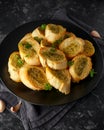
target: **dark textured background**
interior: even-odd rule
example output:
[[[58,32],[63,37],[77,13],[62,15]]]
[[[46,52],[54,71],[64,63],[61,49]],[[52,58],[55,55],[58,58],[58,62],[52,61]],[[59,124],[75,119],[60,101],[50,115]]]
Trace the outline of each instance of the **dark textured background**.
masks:
[[[51,18],[56,11],[63,8],[67,11],[68,14],[73,16],[84,22],[100,32],[101,35],[104,35],[104,1],[102,0],[86,0],[88,1],[80,0],[48,0],[50,1],[42,0],[0,0],[0,42],[4,39],[6,35],[20,25],[30,21]],[[68,112],[65,118],[61,120],[61,125],[62,126],[58,125],[51,130],[104,130],[104,85],[101,83],[97,88],[88,95],[80,100],[81,101],[77,103],[75,107]],[[3,113],[0,113],[0,130],[24,130],[23,125],[22,127],[22,122],[19,120],[7,110]]]

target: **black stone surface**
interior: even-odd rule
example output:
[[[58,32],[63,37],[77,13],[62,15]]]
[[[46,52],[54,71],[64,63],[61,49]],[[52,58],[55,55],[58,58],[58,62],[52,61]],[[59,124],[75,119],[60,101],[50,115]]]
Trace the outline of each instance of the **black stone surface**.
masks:
[[[37,0],[0,0],[0,42],[4,39],[6,35],[17,27],[22,24],[30,21],[48,18],[51,18],[54,13],[58,10],[64,8],[67,12],[68,14],[73,16],[84,22],[100,32],[100,34],[104,36],[104,1],[102,0],[86,0],[88,1],[80,0],[48,0]],[[55,127],[51,130],[104,130],[104,85],[100,82],[98,87],[88,95],[80,100],[71,111],[68,112],[65,119],[60,121],[62,126],[58,125]],[[6,109],[4,113],[0,113],[0,130],[24,130],[23,125],[22,127],[22,122],[7,110]]]

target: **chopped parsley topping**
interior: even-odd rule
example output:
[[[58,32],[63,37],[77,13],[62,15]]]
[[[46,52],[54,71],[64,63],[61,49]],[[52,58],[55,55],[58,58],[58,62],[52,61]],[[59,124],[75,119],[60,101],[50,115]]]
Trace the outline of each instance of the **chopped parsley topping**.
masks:
[[[55,52],[57,50],[53,47],[51,47],[50,50],[51,52]]]
[[[51,90],[52,88],[52,86],[48,83],[46,83],[45,86],[45,90]]]
[[[56,48],[56,46],[57,48],[62,41],[62,38],[61,38],[57,40],[52,44],[52,47]]]
[[[19,55],[16,55],[15,57],[17,62],[18,63],[16,63],[18,67],[22,67],[24,63],[24,62]]]
[[[94,71],[94,69],[91,69],[90,74],[90,76],[92,79],[97,72]]]
[[[26,42],[24,45],[26,49],[30,49],[32,46],[30,43]]]
[[[24,62],[22,59],[18,59],[17,64],[19,67],[23,66]]]
[[[40,38],[36,36],[36,37],[33,38],[36,40],[39,44],[43,38]]]
[[[44,31],[46,27],[46,24],[42,24],[40,27],[41,30]]]
[[[70,66],[74,64],[74,61],[69,61],[67,62],[68,66]]]
[[[25,57],[29,57],[29,54],[28,54],[26,55],[25,56]]]

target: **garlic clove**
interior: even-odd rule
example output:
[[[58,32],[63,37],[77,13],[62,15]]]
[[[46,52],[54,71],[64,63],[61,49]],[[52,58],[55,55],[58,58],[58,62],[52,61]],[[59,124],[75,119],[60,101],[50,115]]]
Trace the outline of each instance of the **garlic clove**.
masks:
[[[10,108],[11,112],[15,113],[15,112],[19,111],[22,104],[22,102],[20,100],[19,103],[17,105],[13,106]]]
[[[6,106],[4,101],[2,100],[0,100],[0,113],[1,113],[5,110]]]
[[[101,38],[101,36],[96,30],[92,30],[90,34],[92,36],[96,38]]]

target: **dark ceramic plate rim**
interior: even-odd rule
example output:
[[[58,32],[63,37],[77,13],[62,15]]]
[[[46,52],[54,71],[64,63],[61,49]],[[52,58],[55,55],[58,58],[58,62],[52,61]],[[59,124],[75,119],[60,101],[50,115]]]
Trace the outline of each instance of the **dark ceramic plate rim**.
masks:
[[[71,102],[79,99],[85,96],[93,90],[97,85],[102,75],[103,63],[103,59],[101,51],[99,46],[97,42],[86,32],[82,29],[78,27],[72,23],[66,21],[58,20],[41,20],[39,21],[33,21],[22,25],[17,28],[8,34],[2,42],[2,43],[0,46],[0,54],[2,58],[1,60],[0,58],[0,77],[3,83],[7,88],[11,92],[15,95],[33,104],[42,105],[59,105]],[[9,77],[9,74],[7,70],[7,63],[10,53],[17,50],[17,45],[20,39],[27,33],[31,31],[35,28],[44,23],[53,23],[60,24],[70,30],[67,31],[71,31],[74,32],[77,36],[90,40],[94,44],[96,52],[93,57],[94,67],[95,71],[97,71],[97,74],[92,79],[89,77],[77,84],[72,85],[71,89],[71,93],[67,95],[65,95],[61,93],[54,89],[48,92],[46,91],[39,91],[39,92],[31,90],[26,87],[22,84],[13,82]],[[8,48],[8,43],[11,44]],[[15,41],[15,45],[14,43]],[[12,49],[11,47],[12,45]],[[97,59],[97,63],[96,61]]]

